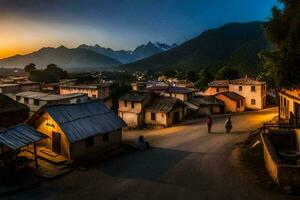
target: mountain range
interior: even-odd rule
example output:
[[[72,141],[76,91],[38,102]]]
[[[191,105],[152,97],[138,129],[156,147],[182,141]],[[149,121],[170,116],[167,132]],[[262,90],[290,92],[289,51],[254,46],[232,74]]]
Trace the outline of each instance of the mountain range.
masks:
[[[209,69],[211,72],[215,72],[220,68],[227,65],[232,66],[239,70],[242,74],[255,75],[260,71],[258,54],[261,50],[271,48],[271,46],[265,37],[263,29],[263,22],[252,22],[248,23],[233,23],[227,24],[219,28],[209,30],[202,33],[198,36],[178,46],[176,44],[172,45],[149,42],[136,48],[132,51],[120,50],[115,50],[108,48],[101,47],[100,45],[91,46],[84,44],[72,49],[67,48],[63,46],[56,48],[47,47],[26,55],[18,55],[3,59],[0,59],[0,67],[17,67],[22,68],[29,63],[35,63],[38,68],[45,68],[48,64],[53,63],[69,71],[96,70],[113,70],[140,71],[178,69],[184,69],[187,71],[198,71],[205,68]]]
[[[112,58],[124,64],[129,63],[146,58],[151,56],[171,49],[177,46],[176,44],[170,45],[169,44],[156,42],[157,43],[148,42],[147,44],[143,44],[137,47],[132,51],[120,50],[114,50],[110,48],[105,48],[98,45],[92,46],[91,46],[84,44],[81,45],[77,48],[81,48],[91,50],[102,55],[104,55]]]
[[[227,65],[232,66],[240,71],[242,74],[255,75],[260,71],[258,54],[261,50],[271,48],[271,46],[265,37],[263,29],[263,22],[252,22],[248,23],[231,23],[216,29],[212,29],[204,32],[198,36],[172,49],[135,62],[120,66],[120,69],[130,71],[140,71],[172,69],[182,69],[194,71],[198,71],[205,68],[209,69],[211,72],[215,72],[222,67]]]
[[[22,68],[26,65],[30,63],[35,63],[38,68],[45,68],[48,64],[53,63],[67,70],[71,71],[78,70],[76,71],[89,70],[112,70],[121,64],[131,62],[148,57],[161,52],[168,50],[177,45],[170,45],[162,43],[155,43],[149,42],[145,45],[138,46],[135,50],[131,51],[127,51],[123,50],[116,51],[109,48],[104,48],[98,45],[93,46],[89,46],[84,44],[76,48],[70,49],[63,46],[57,47],[59,48],[46,47],[32,53],[24,55],[18,55],[3,59],[0,59],[0,67],[17,67]]]

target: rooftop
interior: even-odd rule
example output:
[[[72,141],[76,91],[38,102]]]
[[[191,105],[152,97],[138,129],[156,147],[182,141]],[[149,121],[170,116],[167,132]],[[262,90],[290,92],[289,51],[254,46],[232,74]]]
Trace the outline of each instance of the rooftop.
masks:
[[[99,134],[109,133],[117,130],[121,128],[126,125],[112,110],[107,107],[100,101],[93,101],[89,102],[74,104],[49,105],[42,107],[38,113],[41,111],[46,111],[60,127],[66,135],[68,139],[71,143],[80,140]]]
[[[53,94],[38,92],[27,91],[25,92],[21,92],[14,95],[16,96],[23,97],[27,98],[40,100],[45,101],[51,101],[60,100],[85,96],[85,94],[78,94],[80,93],[71,94],[61,95]]]
[[[85,89],[96,89],[100,88],[109,87],[110,84],[109,83],[105,83],[103,84],[90,84],[86,85],[88,84],[72,85],[61,85],[60,87],[66,88],[70,88]]]
[[[208,82],[208,86],[213,87],[228,87],[229,85],[229,80],[215,80],[213,81],[209,83]]]
[[[221,94],[222,94],[232,100],[237,101],[243,100],[246,99],[242,96],[236,93],[232,92],[224,92],[220,93],[214,96],[217,96]]]
[[[160,112],[167,113],[171,111],[179,102],[176,98],[169,97],[157,96],[151,100],[145,108],[145,110],[153,112]]]
[[[232,80],[230,80],[230,84],[239,85],[261,85],[266,83],[261,81],[260,81],[246,77],[244,78]]]
[[[141,102],[145,100],[147,98],[151,96],[151,92],[139,91],[132,91],[126,94],[121,98],[119,99],[125,101]]]
[[[280,93],[288,96],[289,97],[297,100],[300,101],[300,89],[293,89],[289,90],[282,90]]]
[[[195,105],[199,106],[210,105],[224,105],[223,101],[222,101],[218,99],[214,96],[202,96],[200,97],[195,97],[190,100],[190,102],[194,104]]]
[[[16,126],[15,126],[0,132],[0,144],[3,144],[14,150],[16,150],[20,148],[41,140],[48,137],[25,124],[21,124]]]
[[[184,87],[170,87],[167,89],[167,93],[172,93],[181,94],[185,94],[192,93],[192,90],[189,89]]]

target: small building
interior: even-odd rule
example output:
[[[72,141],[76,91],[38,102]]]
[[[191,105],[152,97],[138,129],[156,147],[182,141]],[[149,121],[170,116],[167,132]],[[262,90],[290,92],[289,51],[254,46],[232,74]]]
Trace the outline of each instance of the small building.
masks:
[[[191,115],[202,116],[206,116],[211,115],[224,113],[224,102],[220,100],[214,96],[200,96],[198,97],[194,97],[187,102],[190,108],[189,110],[191,113],[187,115],[193,114]]]
[[[28,122],[28,124],[40,132],[48,136],[48,137],[40,146],[44,147],[56,154],[64,157],[69,160],[75,161],[81,161],[93,158],[110,151],[120,148],[122,135],[122,128],[125,124],[112,110],[107,107],[101,101],[97,100],[95,101],[73,104],[48,105],[44,106],[32,116]]]
[[[121,98],[120,97],[119,104],[118,115],[124,120],[128,127],[137,128],[141,128],[144,124],[144,120],[145,114],[144,109],[145,107],[149,102],[152,96],[152,92],[137,91],[133,91],[128,93]]]
[[[3,94],[11,94],[16,93],[20,91],[19,84],[10,83],[6,83],[4,84],[0,84],[0,93]]]
[[[22,124],[0,131],[0,168],[6,172],[5,175],[6,176],[12,175],[16,171],[20,170],[26,167],[34,161],[36,169],[38,167],[37,152],[37,143],[45,139],[47,136],[35,130],[29,126],[24,124]]]
[[[227,113],[229,112],[232,113],[243,112],[245,109],[245,98],[242,96],[233,92],[223,92],[215,95],[216,98],[224,102],[225,109],[223,110]]]
[[[53,83],[45,84],[43,87],[43,91],[48,91],[55,94],[60,94],[60,86],[63,85],[74,85],[79,81],[76,79],[62,79],[57,83]]]
[[[300,119],[300,91],[299,89],[295,89],[293,90],[283,90],[279,93],[280,97],[280,109],[279,107],[280,113],[280,117],[284,119],[289,120],[290,118],[290,113],[293,113],[294,117],[295,115],[295,120],[294,122],[298,128],[299,127]]]
[[[193,97],[193,91],[187,88],[181,87],[169,87],[166,91],[166,96],[173,97],[178,99],[184,102],[187,101]]]
[[[229,91],[229,80],[214,80],[216,81],[211,81],[213,82],[208,83],[208,87],[206,91],[205,90],[204,95],[208,95],[207,96],[211,95],[215,95],[222,92],[226,92]]]
[[[146,90],[147,86],[147,82],[136,82],[131,84],[133,92],[134,91],[141,91]]]
[[[167,127],[180,122],[183,120],[184,114],[184,110],[185,106],[182,102],[175,98],[170,97],[156,96],[154,96],[146,106],[145,109],[145,124],[152,125],[158,125],[162,126]]]
[[[13,94],[24,91],[40,91],[41,89],[41,84],[39,83],[29,81],[25,81],[20,83],[4,84],[0,84],[0,93],[7,94]]]
[[[99,99],[103,101],[105,101],[108,97],[109,99],[109,84],[97,84],[93,85],[61,85],[60,88],[60,94],[70,94],[83,93],[88,95],[88,97],[95,100],[95,99]]]
[[[3,94],[0,94],[0,127],[8,127],[22,123],[28,119],[29,117],[29,107],[26,107],[28,106],[22,104],[15,101],[9,97]]]
[[[60,104],[65,103],[63,104],[70,103],[77,103],[84,102],[88,101],[88,98],[86,94],[71,94],[61,95],[53,94],[38,92],[27,91],[25,92],[21,92],[14,95],[13,96],[14,100],[21,103],[26,105],[29,106],[31,112],[34,112],[38,110],[43,106],[47,104]]]
[[[244,97],[245,99],[245,107],[248,109],[254,110],[258,110],[263,109],[266,105],[266,100],[267,92],[266,83],[246,77],[241,79],[231,80],[229,86],[229,90],[230,92],[234,92]]]

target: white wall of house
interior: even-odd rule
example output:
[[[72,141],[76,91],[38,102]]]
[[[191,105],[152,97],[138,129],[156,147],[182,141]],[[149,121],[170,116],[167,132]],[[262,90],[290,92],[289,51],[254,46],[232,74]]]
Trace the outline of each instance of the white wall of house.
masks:
[[[266,104],[266,86],[265,84],[259,85],[243,85],[229,84],[229,90],[230,92],[234,92],[244,97],[245,98],[246,108],[255,110],[259,110],[264,108]]]

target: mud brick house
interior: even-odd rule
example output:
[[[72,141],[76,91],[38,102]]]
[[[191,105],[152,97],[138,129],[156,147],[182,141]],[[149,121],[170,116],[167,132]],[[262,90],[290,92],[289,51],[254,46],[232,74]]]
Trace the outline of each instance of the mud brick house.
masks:
[[[245,98],[242,96],[233,92],[222,92],[224,93],[219,93],[215,95],[216,98],[224,102],[225,109],[223,110],[227,113],[229,112],[232,113],[243,112],[245,109]]]
[[[189,106],[188,115],[200,116],[204,116],[217,114],[224,113],[224,102],[220,100],[214,96],[196,96],[198,97],[194,97],[187,102],[185,103]]]
[[[144,126],[145,111],[145,107],[149,102],[153,95],[151,92],[137,91],[132,91],[123,96],[119,101],[119,105],[118,114],[126,123],[129,127],[138,128]]]
[[[40,132],[48,136],[48,138],[39,143],[39,147],[45,147],[52,152],[75,162],[93,158],[105,153],[119,148],[121,144],[122,132],[122,128],[126,124],[117,115],[100,101],[98,100],[89,102],[75,104],[49,105],[44,106],[32,116],[28,122],[28,124]]]
[[[99,99],[103,101],[107,99],[109,96],[109,85],[107,84],[99,84],[95,85],[61,85],[60,88],[60,94],[67,94],[82,93],[86,94],[92,99]]]
[[[178,99],[184,102],[189,100],[193,95],[193,91],[187,88],[181,87],[169,87],[166,91],[166,96],[173,97]]]
[[[178,123],[182,121],[184,116],[184,110],[185,106],[184,103],[175,98],[170,97],[154,96],[150,101],[145,107],[145,124],[150,125],[159,125],[165,127]]]
[[[14,95],[13,96],[14,100],[26,105],[29,106],[31,112],[35,112],[41,108],[44,105],[48,104],[75,103],[85,102],[89,100],[86,94],[71,94],[61,95],[38,92],[25,91],[27,92],[21,92]]]
[[[206,91],[205,90],[204,94],[209,96],[210,95],[214,95],[220,93],[229,91],[229,80],[217,80],[213,81],[209,83],[208,82],[208,87]]]

